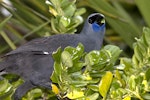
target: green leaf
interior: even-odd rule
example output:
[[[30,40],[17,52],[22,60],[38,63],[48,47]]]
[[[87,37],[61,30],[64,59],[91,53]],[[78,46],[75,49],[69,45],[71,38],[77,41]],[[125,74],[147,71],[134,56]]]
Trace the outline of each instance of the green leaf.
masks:
[[[132,61],[130,58],[124,58],[126,57],[120,59],[120,63],[122,66],[123,67],[122,70],[125,70],[123,71],[127,74],[129,74],[133,72],[132,69],[133,68]]]
[[[54,62],[54,70],[51,76],[51,78],[52,82],[57,83],[58,83],[59,79],[57,78],[62,75],[61,74],[62,69],[60,65],[58,63]]]
[[[80,70],[84,67],[84,63],[82,62],[74,62],[73,65],[73,67],[71,67],[68,69],[68,73],[73,73],[78,71],[82,71]]]
[[[66,51],[70,53],[71,55],[71,57],[73,61],[74,62],[78,61],[78,60],[82,58],[80,57],[82,57],[84,52],[84,48],[83,44],[79,43],[77,47],[76,48],[69,46],[64,49],[64,51]]]
[[[117,70],[116,69],[115,75],[118,81],[119,81],[121,86],[124,87],[126,86],[126,84],[124,80],[122,78],[123,74],[122,76],[121,73]]]
[[[75,16],[78,16],[83,14],[87,11],[86,10],[85,8],[78,8],[80,9],[76,9]]]
[[[0,80],[0,95],[2,95],[7,92],[11,89],[11,85],[9,84],[8,80],[4,79],[2,80]]]
[[[133,55],[132,58],[132,60],[134,67],[138,67],[139,66],[139,62],[135,55]]]
[[[150,79],[150,68],[148,68],[145,74],[146,76],[146,80],[149,81]]]
[[[132,75],[131,75],[128,81],[129,89],[133,91],[135,91],[136,87],[136,83],[135,80],[136,76]]]
[[[70,6],[67,6],[67,8],[63,9],[65,13],[65,16],[72,17],[73,16],[75,11],[76,11],[76,7],[72,5],[68,5]]]
[[[37,88],[33,89],[29,92],[28,92],[24,98],[26,100],[33,100],[37,98],[40,98],[42,94],[42,90]]]
[[[106,72],[106,73],[102,78],[99,84],[99,92],[104,99],[106,99],[107,94],[111,85],[113,77],[113,74],[109,71]]]
[[[148,0],[135,0],[135,2],[140,11],[143,16],[145,20],[145,21],[150,28],[150,15],[149,11],[150,7],[149,4],[150,6],[150,1]]]
[[[103,49],[99,51],[95,50],[92,51],[85,56],[85,62],[88,67],[87,67],[89,71],[93,69],[94,70],[99,70],[103,68],[109,61],[110,60],[110,56],[109,52]]]
[[[17,48],[16,47],[15,45],[7,35],[4,31],[2,31],[3,26],[12,18],[12,15],[11,15],[8,17],[0,23],[0,34],[9,45],[13,50]]]
[[[49,6],[49,9],[50,13],[54,15],[55,17],[56,18],[51,18],[52,20],[51,24],[52,28],[52,30],[56,33],[60,34],[61,33],[73,33],[77,30],[75,28],[80,24],[82,24],[80,23],[84,21],[79,20],[81,21],[77,20],[79,21],[76,20],[80,18],[78,17],[82,17],[80,15],[84,13],[84,12],[83,8],[82,10],[79,10],[77,9],[75,4],[76,0],[70,0],[72,1],[68,0],[48,0],[46,1]]]
[[[150,47],[150,29],[146,27],[144,27],[143,30],[144,37],[149,47]]]
[[[85,63],[89,66],[93,66],[93,65],[98,63],[99,61],[100,56],[100,52],[95,50],[92,51],[85,56]]]
[[[16,46],[15,45],[7,35],[4,31],[0,31],[0,34],[8,44],[11,48],[11,49],[15,50],[13,49],[16,49]]]
[[[53,72],[50,78],[51,79],[53,83],[58,83],[59,82],[58,78],[58,74],[55,74],[57,73],[53,71]]]
[[[137,39],[137,41],[134,45],[134,54],[132,58],[132,60],[136,67],[143,68],[146,66],[149,66],[150,64],[149,65],[150,58],[149,60],[150,56],[149,51],[150,45],[150,41],[149,43],[150,39],[150,29],[148,28],[143,28],[143,34],[141,38],[139,39]]]
[[[9,82],[7,79],[2,79],[4,78],[1,79],[0,80],[0,100],[11,100],[11,96],[13,92],[13,87]],[[1,75],[0,77],[1,78]]]
[[[69,84],[77,87],[81,87],[85,86],[90,82],[86,81],[78,80],[75,80],[71,81],[71,84]]]
[[[11,15],[8,17],[0,23],[0,31],[4,25],[12,18],[12,15]]]
[[[148,93],[144,93],[143,95],[142,93],[142,98],[145,100],[149,100],[150,98],[150,94]]]
[[[137,48],[138,46],[140,53],[143,55],[141,56],[146,56],[147,51],[147,47],[145,43],[144,45],[144,40],[143,42],[141,38],[140,40],[141,41],[137,43]]]
[[[56,83],[60,82],[59,81],[58,77],[61,76],[62,72],[61,58],[60,60],[61,57],[62,49],[59,47],[56,51],[52,53],[52,56],[55,62],[54,63],[54,70],[51,76],[51,78],[52,82]]]
[[[143,56],[141,52],[138,47],[139,46],[135,46],[134,48],[134,52],[135,56],[138,60],[142,62],[143,58]]]
[[[88,96],[87,96],[86,100],[97,100],[99,96],[99,93],[93,93],[92,95]]]
[[[70,53],[66,51],[63,51],[61,55],[61,60],[63,64],[66,68],[72,67],[73,65],[73,63],[72,58]]]
[[[62,16],[60,19],[60,21],[64,27],[67,27],[70,23],[71,20],[69,18]]]
[[[116,46],[112,45],[107,45],[103,47],[105,48],[104,49],[109,51],[111,55],[111,58],[110,63],[116,64],[115,63],[119,56],[122,51],[121,49],[120,51],[120,48]]]
[[[60,63],[60,59],[62,51],[61,47],[59,47],[56,51],[52,53],[52,56],[55,61],[56,62]]]
[[[100,91],[99,90],[99,86],[97,85],[88,85],[87,87],[92,90],[96,92]]]

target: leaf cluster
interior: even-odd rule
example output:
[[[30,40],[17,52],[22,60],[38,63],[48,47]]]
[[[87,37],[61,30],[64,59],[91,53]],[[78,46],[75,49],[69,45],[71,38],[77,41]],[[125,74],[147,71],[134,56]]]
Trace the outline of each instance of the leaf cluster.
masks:
[[[148,28],[143,28],[143,32],[141,38],[137,39],[136,38],[137,42],[134,43],[134,54],[132,58],[122,57],[120,59],[120,63],[117,65],[115,65],[116,61],[118,58],[121,51],[118,47],[111,45],[107,45],[103,47],[100,51],[94,50],[88,53],[84,53],[83,51],[83,47],[80,43],[76,48],[70,47],[65,48],[63,52],[60,48],[53,55],[55,61],[53,74],[51,77],[51,79],[56,88],[51,89],[54,91],[57,90],[55,93],[58,97],[62,99],[66,98],[80,100],[96,100],[101,99],[105,100],[116,99],[130,100],[133,99],[148,100],[150,96],[149,94],[150,90],[150,76],[149,74],[150,70],[149,65],[150,67],[150,52],[149,54],[150,44],[149,40],[150,38],[150,29]]]
[[[76,0],[70,0],[72,1],[64,0],[47,0],[46,2],[49,6],[49,12],[55,17],[51,17],[51,25],[53,32],[57,34],[64,33],[72,33],[76,32],[76,29],[75,29],[78,25],[82,23],[83,21],[82,17],[80,15],[84,13],[85,11],[85,9],[83,8],[77,9],[75,4]]]
[[[102,97],[106,98],[107,93],[108,91],[113,77],[112,72],[108,71],[113,68],[113,67],[121,51],[118,47],[112,45],[108,45],[99,51],[100,50],[94,50],[88,53],[84,53],[84,48],[82,44],[80,44],[75,48],[71,47],[67,47],[62,51],[60,47],[56,52],[53,53],[53,57],[55,61],[54,66],[54,70],[51,79],[53,83],[57,88],[53,88],[52,90],[54,91],[58,90],[55,92],[59,98],[63,98],[76,99],[80,100],[81,99],[96,100],[102,96]]]
[[[37,98],[58,99],[63,99],[88,100],[97,100],[101,99],[105,100],[116,99],[130,100],[133,99],[148,100],[150,96],[149,94],[150,90],[150,77],[149,73],[150,71],[149,64],[150,56],[149,52],[150,44],[149,40],[150,38],[150,28],[143,28],[143,34],[137,41],[134,45],[134,54],[132,58],[122,57],[120,59],[120,63],[116,65],[116,61],[117,61],[122,50],[121,50],[116,46],[112,45],[108,45],[104,46],[101,50],[94,50],[88,53],[84,52],[84,47],[80,42],[77,47],[71,47],[69,46],[64,49],[58,48],[56,52],[53,53],[54,63],[54,69],[53,73],[50,78],[52,82],[51,87],[52,85],[52,91],[46,91],[39,89],[32,90],[23,98],[26,100],[32,97],[33,100]],[[6,98],[9,100],[15,89],[22,81],[18,83],[9,81],[14,77],[7,75],[6,74],[5,78],[1,78],[0,85],[1,89],[0,90],[0,98],[2,99]]]
[[[150,29],[148,28],[143,28],[143,31],[142,35],[140,39],[136,39],[137,41],[138,42],[134,43],[134,56],[133,54],[132,58],[125,58],[125,57],[120,59],[120,63],[116,68],[114,75],[115,76],[114,80],[110,89],[110,94],[111,94],[110,98],[124,98],[124,100],[129,100],[132,98],[136,98],[142,100],[148,100],[150,96],[149,94],[150,90],[150,83],[149,85],[150,79],[149,81],[150,77],[149,73],[150,71],[149,65],[150,63],[150,53],[149,55],[150,43],[149,41],[150,37]]]

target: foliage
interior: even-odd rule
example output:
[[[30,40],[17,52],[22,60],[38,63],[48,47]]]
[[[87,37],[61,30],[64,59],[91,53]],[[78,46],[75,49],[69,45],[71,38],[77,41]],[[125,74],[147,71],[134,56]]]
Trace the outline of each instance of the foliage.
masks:
[[[150,26],[149,15],[150,17],[149,10],[149,6],[147,6],[150,2],[149,0],[114,0],[79,0],[46,0],[46,4],[44,0],[9,0],[11,2],[9,3],[4,3],[8,0],[2,0],[0,2],[0,21],[5,20],[3,19],[7,17],[3,12],[4,9],[8,11],[9,11],[9,13],[13,15],[10,20],[6,23],[2,29],[8,38],[12,43],[15,46],[19,46],[33,38],[48,36],[55,34],[64,33],[73,33],[77,27],[79,32],[81,28],[77,26],[83,21],[79,20],[81,17],[80,15],[84,13],[86,8],[86,12],[83,17],[85,18],[88,15],[93,12],[98,12],[102,13],[106,16],[107,26],[105,41],[107,43],[114,43],[120,46],[124,49],[128,48],[129,45],[132,49],[132,45],[135,41],[135,37],[139,38],[140,35],[141,37],[141,31],[143,26]],[[8,52],[8,50],[13,49],[15,48],[6,42],[7,40],[1,36],[0,39],[2,41],[0,44],[0,54]],[[126,53],[125,51],[126,55],[131,56],[131,52]],[[64,17],[61,15],[65,15]],[[60,28],[57,27],[59,26]],[[63,27],[66,26],[68,27]]]
[[[76,48],[69,47],[65,48],[63,52],[60,48],[53,54],[53,55],[55,62],[54,67],[54,71],[51,77],[52,82],[56,85],[57,88],[53,88],[53,90],[58,90],[57,95],[61,98],[66,98],[80,100],[87,100],[108,99],[106,100],[113,99],[119,99],[130,100],[131,98],[143,100],[149,99],[150,95],[149,93],[150,91],[150,86],[149,82],[150,76],[149,74],[150,70],[149,65],[150,67],[150,56],[149,52],[150,46],[150,29],[148,28],[144,28],[143,30],[143,34],[140,39],[137,39],[137,41],[134,45],[134,54],[132,58],[121,57],[120,61],[120,65],[114,66],[115,63],[121,51],[118,47],[111,45],[107,45],[99,51],[94,50],[86,54],[83,51],[83,47],[80,43]]]
[[[121,51],[117,46],[109,45],[104,46],[101,50],[95,50],[88,53],[84,53],[84,48],[82,44],[79,44],[76,48],[70,47],[65,48],[65,50],[58,49],[53,55],[55,62],[54,67],[54,71],[50,79],[53,81],[52,87],[52,91],[48,91],[41,89],[37,88],[29,92],[24,96],[23,100],[33,99],[40,99],[42,98],[54,100],[59,97],[59,99],[67,98],[80,100],[81,99],[94,100],[98,99],[115,100],[121,99],[125,100],[138,99],[142,100],[146,100],[150,98],[149,91],[150,93],[150,74],[149,76],[150,70],[150,60],[150,28],[144,28],[141,35],[141,30],[143,26],[150,26],[149,0],[104,0],[77,0],[77,2],[74,0],[46,0],[46,4],[44,0],[10,0],[11,4],[9,5],[0,0],[0,9],[5,9],[10,12],[10,16],[4,16],[2,12],[0,12],[0,36],[0,53],[7,52],[10,48],[13,49],[32,38],[48,36],[55,34],[64,33],[72,33],[76,31],[76,29],[82,21],[80,19],[81,15],[85,12],[85,7],[87,8],[85,16],[92,12],[98,12],[103,13],[106,17],[107,24],[107,28],[105,42],[108,43],[116,43],[121,47],[123,42],[123,48],[127,48],[129,46],[133,49],[134,53],[132,58],[122,57],[120,59],[120,63],[118,62],[116,66],[116,61],[118,61],[118,57]],[[0,77],[0,100],[10,100],[11,97],[14,91],[23,81],[23,80],[16,78],[18,76],[10,75],[3,75],[4,78]],[[124,51],[127,55],[131,56],[131,53]],[[134,43],[136,39],[137,43]]]
[[[57,34],[64,33],[72,33],[76,32],[76,29],[75,29],[79,24],[83,22],[83,20],[81,16],[79,16],[85,12],[85,9],[84,8],[80,9],[77,9],[75,4],[76,0],[68,1],[70,0],[46,0],[46,3],[49,5],[49,9],[50,13],[55,17],[51,17],[51,23],[52,31]]]
[[[116,69],[114,75],[115,76],[114,80],[110,89],[110,93],[113,94],[109,97],[114,98],[122,98],[122,97],[126,100],[128,98],[127,100],[129,100],[132,98],[137,98],[141,100],[145,100],[149,99],[150,86],[149,83],[149,61],[150,55],[149,53],[150,45],[149,41],[150,37],[150,30],[149,28],[145,28],[144,27],[142,36],[139,40],[138,38],[137,41],[134,45],[134,54],[132,58],[121,58],[120,61],[120,65],[116,67],[117,71]]]
[[[28,37],[39,37],[48,36],[56,34],[72,33],[76,32],[76,27],[80,25],[83,21],[83,18],[79,15],[81,15],[86,12],[84,8],[76,8],[75,1],[75,0],[70,1],[68,0],[37,0],[39,1],[33,0],[34,1],[28,0],[18,0],[20,1],[14,0],[10,0],[11,4],[6,4],[5,2],[1,1],[0,4],[0,8],[5,8],[9,13],[13,15],[10,20],[6,23],[5,22],[5,27],[3,27],[1,34],[4,34],[7,39],[2,35],[1,35],[6,42],[11,48],[12,49],[16,49],[15,46],[19,44],[20,45],[28,40]],[[7,49],[8,49],[8,46],[6,45],[5,44],[3,48],[2,41],[0,52],[2,52]],[[6,41],[12,41],[10,46],[10,44]],[[12,37],[10,36],[13,35]]]
[[[109,71],[108,70],[112,68],[115,63],[114,63],[117,59],[121,51],[118,47],[110,45],[105,46],[104,48],[99,51],[98,50],[94,50],[90,52],[87,54],[85,54],[83,45],[81,44],[79,44],[76,48],[70,47],[66,47],[63,52],[60,48],[55,52],[53,53],[53,57],[55,61],[54,66],[54,71],[51,77],[52,82],[53,82],[58,85],[58,90],[60,91],[56,94],[61,98],[65,98],[66,97],[70,99],[88,99],[97,100],[95,99],[99,98],[99,92],[104,96],[106,97],[107,92],[109,89],[111,82],[112,77],[112,73]],[[107,82],[110,80],[111,81],[107,84],[104,82],[108,81]],[[103,91],[106,90],[105,92]],[[94,96],[95,98],[92,97]],[[100,80],[101,78],[101,82]]]
[[[53,57],[55,61],[54,64],[54,70],[51,76],[52,84],[52,91],[44,91],[40,89],[31,90],[24,98],[23,100],[27,100],[27,99],[32,97],[32,99],[39,98],[64,99],[66,98],[80,100],[94,100],[101,99],[105,100],[114,99],[119,99],[130,100],[131,98],[138,99],[142,100],[149,99],[150,95],[149,96],[150,88],[149,82],[150,76],[149,74],[150,70],[150,53],[149,55],[150,43],[149,41],[150,37],[150,28],[143,28],[143,34],[140,39],[135,39],[138,41],[134,45],[134,54],[132,58],[120,57],[120,64],[115,65],[121,52],[121,50],[116,46],[112,45],[108,45],[104,46],[101,50],[94,50],[88,53],[84,53],[84,46],[80,43],[76,48],[68,46],[62,51],[60,47],[56,52],[53,53]],[[6,94],[9,99],[12,94],[18,83],[13,84],[8,82],[12,77],[6,75],[5,78],[0,81],[1,88],[0,91],[1,99],[6,98]]]
[[[150,20],[149,8],[150,1],[148,0],[133,0],[135,1],[129,0],[94,0],[83,0],[78,4],[81,6],[87,6],[95,10],[96,11],[103,13],[106,17],[106,20],[108,24],[112,27],[113,31],[117,32],[122,39],[132,48],[132,45],[135,41],[134,37],[139,37],[141,36],[141,32],[143,25],[146,25],[150,27]],[[145,24],[141,23],[140,21],[144,22],[142,21],[145,20]],[[139,14],[143,14],[141,15],[144,17],[140,18]],[[138,9],[135,10],[136,6]],[[143,20],[140,20],[141,18]],[[138,11],[139,9],[139,13]],[[116,41],[118,41],[117,39]],[[121,42],[120,40],[119,42]]]

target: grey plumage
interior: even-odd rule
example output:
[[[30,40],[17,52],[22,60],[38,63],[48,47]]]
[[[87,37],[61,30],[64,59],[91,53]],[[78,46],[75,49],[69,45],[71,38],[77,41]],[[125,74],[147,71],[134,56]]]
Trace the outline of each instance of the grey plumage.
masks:
[[[0,72],[4,71],[10,73],[14,73],[20,75],[25,81],[15,92],[14,98],[17,100],[21,98],[28,90],[33,88],[34,87],[38,86],[46,88],[51,89],[50,84],[51,82],[49,78],[52,73],[53,69],[53,65],[52,52],[57,50],[58,47],[64,48],[67,46],[71,46],[75,47],[79,44],[77,43],[81,43],[85,46],[85,51],[88,52],[92,50],[98,50],[100,49],[102,44],[105,31],[105,23],[103,22],[104,18],[103,14],[95,13],[89,16],[86,21],[84,25],[83,30],[79,33],[81,34],[73,34],[55,35],[53,36],[36,39],[33,40],[27,43],[13,51],[7,53],[0,64]]]

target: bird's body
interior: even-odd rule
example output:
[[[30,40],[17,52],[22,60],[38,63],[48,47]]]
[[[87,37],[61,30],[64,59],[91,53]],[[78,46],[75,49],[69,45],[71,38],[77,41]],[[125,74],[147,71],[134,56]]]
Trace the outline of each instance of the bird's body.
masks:
[[[36,39],[33,40],[27,43],[13,51],[7,53],[3,60],[0,64],[0,72],[4,71],[9,73],[13,73],[17,74],[22,77],[25,81],[16,91],[14,96],[16,100],[21,98],[28,90],[33,88],[34,87],[38,86],[46,88],[51,89],[51,81],[49,77],[51,76],[53,69],[53,64],[54,62],[52,56],[52,52],[56,51],[60,46],[63,49],[68,46],[77,47],[78,43],[82,43],[84,46],[86,52],[88,52],[92,50],[99,50],[101,47],[105,30],[105,23],[100,22],[105,18],[102,14],[96,13],[95,14],[91,14],[86,21],[83,30],[79,33],[81,34],[73,34],[57,35]],[[96,26],[95,24],[94,22],[96,22]]]

